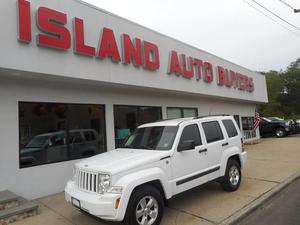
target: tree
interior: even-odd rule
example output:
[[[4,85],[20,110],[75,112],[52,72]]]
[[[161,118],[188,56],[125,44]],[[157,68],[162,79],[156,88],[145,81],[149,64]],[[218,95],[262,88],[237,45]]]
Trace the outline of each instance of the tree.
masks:
[[[268,117],[269,116],[275,116],[279,117],[299,119],[300,117],[300,58],[290,64],[285,71],[281,71],[279,72],[275,71],[271,71],[263,73],[266,77],[267,86],[269,103],[259,105],[259,110],[262,116]]]
[[[285,72],[282,74],[284,86],[284,91],[281,95],[280,101],[283,107],[282,111],[283,110],[286,116],[293,117],[296,115],[300,115],[300,58],[294,62],[292,62]]]
[[[265,75],[266,79],[268,95],[269,103],[259,105],[259,110],[262,116],[266,117],[273,116],[283,117],[284,115],[281,109],[282,109],[281,104],[279,100],[281,98],[281,94],[283,90],[284,86],[282,77],[280,73],[276,71],[268,71],[270,72],[261,73]]]

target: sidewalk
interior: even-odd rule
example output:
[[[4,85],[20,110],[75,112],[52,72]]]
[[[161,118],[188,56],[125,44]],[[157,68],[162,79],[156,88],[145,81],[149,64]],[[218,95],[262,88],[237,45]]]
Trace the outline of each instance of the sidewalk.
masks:
[[[217,183],[211,183],[187,192],[175,197],[169,202],[169,206],[165,210],[162,225],[209,225],[222,223],[226,219],[235,213],[247,206],[255,200],[277,187],[289,178],[300,171],[300,135],[296,136],[278,139],[274,138],[262,139],[259,144],[245,146],[248,153],[248,160],[247,165],[244,171],[242,184],[238,191],[231,193],[224,192]],[[40,206],[38,215],[13,224],[17,225],[107,225],[112,223],[104,222],[87,215],[81,213],[74,209],[64,201],[63,192],[55,195],[36,200]]]

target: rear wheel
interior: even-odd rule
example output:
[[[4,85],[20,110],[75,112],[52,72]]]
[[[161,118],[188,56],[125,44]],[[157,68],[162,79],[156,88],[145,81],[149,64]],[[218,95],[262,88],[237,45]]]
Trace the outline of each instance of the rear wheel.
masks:
[[[241,173],[241,169],[239,164],[236,160],[232,159],[229,159],[227,164],[225,174],[220,183],[222,187],[225,191],[231,192],[235,191],[239,188],[241,181],[242,176]]]
[[[162,218],[164,206],[163,198],[160,192],[153,186],[147,185],[148,186],[143,186],[137,189],[133,192],[128,205],[126,215],[124,220],[125,224],[130,225],[159,225]]]
[[[280,127],[281,128],[277,128],[275,131],[276,138],[277,137],[282,137],[286,136],[286,132],[285,129]]]

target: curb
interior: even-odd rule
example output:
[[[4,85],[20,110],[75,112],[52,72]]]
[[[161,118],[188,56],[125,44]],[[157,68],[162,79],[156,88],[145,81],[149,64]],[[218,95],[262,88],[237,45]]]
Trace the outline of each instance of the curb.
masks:
[[[291,183],[300,177],[300,171],[289,177],[277,186],[272,189],[259,197],[243,208],[236,212],[220,223],[217,225],[234,225],[241,221],[247,216],[257,209],[268,200],[272,197],[277,194],[281,191]]]

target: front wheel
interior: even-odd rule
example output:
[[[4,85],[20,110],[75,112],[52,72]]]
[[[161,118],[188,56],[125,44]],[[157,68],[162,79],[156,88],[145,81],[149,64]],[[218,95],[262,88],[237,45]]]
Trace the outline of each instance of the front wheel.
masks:
[[[147,185],[148,186],[143,186],[137,189],[133,192],[128,205],[125,218],[124,220],[125,224],[130,225],[159,225],[162,218],[164,207],[164,203],[163,198],[160,192],[153,186]]]
[[[225,174],[220,183],[221,183],[222,188],[226,191],[231,192],[235,191],[239,188],[241,181],[242,176],[241,173],[241,169],[239,164],[236,160],[232,159],[229,159],[227,165],[226,169]]]
[[[284,128],[277,128],[275,131],[275,133],[276,137],[280,137],[278,138],[286,136],[286,132]]]

